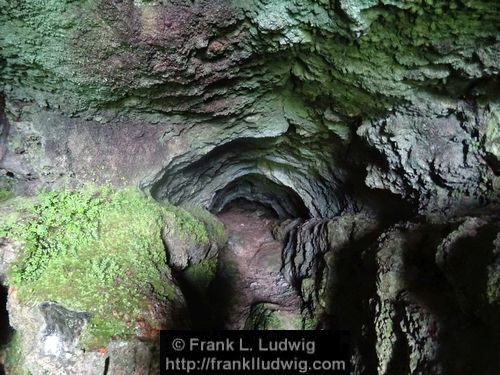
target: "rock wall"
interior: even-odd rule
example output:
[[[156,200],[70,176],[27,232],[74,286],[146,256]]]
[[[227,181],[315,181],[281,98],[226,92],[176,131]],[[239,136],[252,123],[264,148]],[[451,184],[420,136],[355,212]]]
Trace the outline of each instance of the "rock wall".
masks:
[[[411,374],[497,373],[493,353],[498,326],[498,216],[500,200],[500,99],[498,94],[500,66],[500,3],[484,0],[421,1],[367,0],[244,0],[174,0],[0,1],[0,187],[19,195],[33,195],[38,190],[91,183],[118,186],[135,185],[158,201],[201,206],[218,213],[237,198],[250,199],[274,208],[283,223],[274,232],[284,242],[282,273],[302,297],[302,327],[348,327],[356,340],[353,361],[356,373]],[[269,327],[269,308],[255,307],[256,327]]]
[[[407,374],[433,374],[478,373],[493,374],[498,371],[498,364],[494,359],[498,344],[499,321],[498,280],[500,269],[498,258],[499,217],[469,217],[442,222],[425,223],[411,222],[400,223],[381,231],[370,217],[343,217],[322,224],[303,226],[295,237],[297,252],[287,264],[299,274],[301,293],[307,307],[306,314],[323,327],[349,330],[353,333],[355,373]],[[321,251],[311,258],[311,248]]]
[[[485,1],[422,2],[280,1],[173,1],[166,3],[151,1],[90,1],[85,3],[53,0],[45,4],[33,1],[4,3],[1,13],[2,83],[11,130],[3,163],[3,174],[25,182],[15,188],[33,189],[33,185],[90,181],[138,184],[160,199],[168,198],[177,203],[191,200],[209,207],[217,191],[247,174],[257,174],[298,193],[313,216],[331,217],[360,204],[362,164],[368,165],[367,187],[388,190],[418,204],[420,211],[445,211],[451,206],[474,206],[491,200],[499,183],[492,170],[497,167],[496,130],[498,123],[497,87],[499,6]],[[356,129],[362,123],[357,133],[381,154],[376,164],[369,155],[359,156]]]

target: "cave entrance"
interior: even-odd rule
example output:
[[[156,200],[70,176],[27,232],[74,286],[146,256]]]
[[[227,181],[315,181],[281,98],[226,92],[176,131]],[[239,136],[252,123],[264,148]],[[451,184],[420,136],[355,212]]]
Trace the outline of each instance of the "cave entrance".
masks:
[[[285,239],[280,236],[275,236],[275,229],[280,228],[282,223],[299,218],[305,220],[310,217],[310,212],[299,195],[291,188],[273,181],[265,176],[257,174],[247,174],[234,180],[215,192],[208,209],[224,224],[228,239],[227,247],[219,250],[217,272],[205,295],[200,295],[198,290],[187,282],[183,282],[183,274],[179,273],[176,277],[179,282],[188,302],[193,329],[244,329],[252,321],[251,312],[254,306],[264,303],[276,306],[279,310],[296,315],[300,313],[301,301],[298,293],[282,274]]]
[[[252,212],[252,207],[248,204],[254,201],[254,208],[260,207],[261,209],[255,212],[263,214],[262,209],[267,208],[272,210],[279,219],[297,218],[301,218],[305,219],[310,217],[309,211],[300,196],[294,190],[287,186],[272,181],[266,177],[258,174],[248,174],[231,182],[217,192],[214,197],[210,206],[210,211],[217,215],[227,210],[226,207],[239,207],[240,211],[246,207],[248,212]]]
[[[285,245],[284,240],[274,237],[274,228],[291,215],[275,200],[259,200],[254,197],[241,196],[224,204],[217,216],[224,225],[229,238],[228,245],[224,251],[219,254],[219,265],[222,265],[220,279],[214,284],[215,298],[220,298],[221,291],[227,291],[226,296],[232,293],[233,297],[220,302],[218,306],[225,306],[225,329],[242,329],[248,326],[252,309],[256,304],[265,303],[277,306],[284,311],[298,311],[300,307],[300,300],[292,286],[285,281],[281,273],[282,265],[282,252]],[[289,206],[293,210],[298,208]],[[300,212],[305,215],[305,210]]]

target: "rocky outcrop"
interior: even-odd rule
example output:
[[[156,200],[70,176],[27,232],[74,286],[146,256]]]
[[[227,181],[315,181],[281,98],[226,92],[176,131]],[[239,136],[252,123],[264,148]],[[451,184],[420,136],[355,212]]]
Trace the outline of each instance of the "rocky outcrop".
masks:
[[[154,344],[137,340],[111,342],[105,349],[99,352],[82,350],[79,346],[82,331],[89,321],[89,314],[72,311],[54,303],[47,302],[34,306],[26,306],[19,303],[15,295],[11,293],[8,304],[10,323],[21,335],[19,347],[15,348],[22,359],[18,369],[10,369],[14,371],[28,371],[31,375],[44,374],[93,374],[98,375],[108,373],[130,374],[141,373],[153,373],[158,370],[158,364],[154,357],[155,349]]]
[[[496,257],[499,228],[498,218],[464,218],[451,223],[427,225],[406,224],[386,232],[381,239],[377,256],[379,271],[377,286],[378,303],[376,309],[377,352],[380,372],[386,372],[395,367],[411,373],[454,373],[459,371],[491,373],[498,371],[498,364],[493,360],[495,343],[500,328],[498,318],[499,301],[491,298],[491,283],[495,281],[499,270]],[[407,354],[402,357],[400,353],[405,345]],[[484,280],[479,281],[481,273]]]
[[[377,226],[377,222],[375,218],[362,214],[354,214],[352,215],[344,215],[336,219],[326,220],[310,220],[303,223],[295,222],[295,227],[289,226],[287,236],[288,240],[284,252],[284,262],[283,273],[291,280],[298,281],[309,278],[321,271],[322,265],[317,262],[328,252],[336,250],[339,251],[347,246],[351,243],[359,240],[374,231]]]
[[[16,333],[16,340],[6,348],[7,360],[1,360],[7,373],[56,374],[101,374],[105,373],[136,374],[158,373],[158,330],[192,327],[186,297],[172,273],[185,269],[194,284],[209,283],[214,276],[213,272],[201,275],[199,271],[208,259],[216,266],[218,250],[224,245],[226,239],[222,225],[209,213],[201,209],[190,208],[195,214],[174,206],[160,205],[130,189],[114,191],[110,189],[92,190],[53,192],[33,198],[17,198],[3,202],[0,206],[3,219],[0,226],[0,280],[8,289],[8,322]],[[176,241],[187,246],[170,249],[164,246],[175,246]],[[14,355],[15,361],[9,360]]]
[[[465,103],[457,103],[455,107],[435,104],[430,108],[417,107],[379,120],[364,124],[358,130],[358,134],[364,138],[383,155],[386,162],[383,166],[369,165],[365,184],[376,189],[386,189],[408,200],[413,200],[418,207],[419,214],[427,215],[436,215],[444,217],[475,211],[491,203],[498,211],[500,195],[498,188],[498,177],[487,163],[488,147],[488,139],[496,137],[487,133],[491,126],[487,122],[492,113],[486,108],[477,109]]]
[[[429,223],[400,223],[382,232],[370,223],[356,231],[348,223],[363,223],[361,219],[342,218],[318,229],[322,235],[302,238],[297,249],[313,248],[312,239],[325,238],[323,249],[312,260],[302,257],[295,257],[292,262],[297,269],[307,270],[301,284],[302,297],[312,319],[322,326],[349,330],[353,335],[355,373],[405,373],[412,374],[474,372],[493,374],[498,371],[498,365],[494,358],[500,329],[498,283],[500,269],[498,259],[498,246],[500,231],[500,219],[496,216],[458,218],[448,221]],[[327,228],[336,228],[337,238],[333,237]],[[305,267],[313,263],[315,267]]]
[[[301,327],[306,328],[347,328],[353,333],[355,373],[404,374],[497,373],[491,360],[498,326],[498,218],[500,182],[499,135],[500,3],[486,0],[420,1],[368,0],[302,0],[282,1],[198,0],[194,1],[94,0],[79,2],[67,0],[10,2],[0,0],[0,187],[18,195],[34,195],[38,190],[89,184],[136,187],[163,204],[200,206],[220,215],[240,198],[270,207],[278,216],[270,243],[285,243],[281,256],[263,256],[277,287],[269,289],[274,298],[249,298],[235,324],[239,328]],[[170,266],[186,281],[184,295],[192,286],[197,296],[208,294],[215,273],[224,270],[224,240],[207,243],[188,221],[188,236],[164,228],[162,235]],[[106,355],[88,360],[95,367],[77,372],[113,370],[121,362]],[[145,353],[139,343],[116,343],[116,353]],[[19,328],[33,335],[44,325],[39,310],[31,305],[28,315],[37,316],[37,326]],[[0,252],[0,275],[12,261],[11,250]],[[290,296],[295,308],[289,310],[275,301]],[[0,249],[10,249],[11,241],[0,239]],[[81,312],[66,310],[70,321]],[[225,281],[241,282],[242,273]],[[169,216],[170,225],[179,218]]]

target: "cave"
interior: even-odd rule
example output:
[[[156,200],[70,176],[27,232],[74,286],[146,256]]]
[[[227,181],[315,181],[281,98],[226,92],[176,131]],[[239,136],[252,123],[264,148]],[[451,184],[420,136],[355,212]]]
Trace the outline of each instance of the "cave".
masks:
[[[310,215],[309,211],[305,206],[299,195],[288,187],[279,185],[258,175],[253,175],[249,174],[231,182],[216,193],[209,207],[210,212],[217,214],[223,211],[236,200],[245,200],[249,202],[254,202],[269,208],[281,219],[298,218],[307,219]]]
[[[500,3],[486,0],[418,1],[297,0],[293,1],[181,0],[2,1],[0,22],[0,366],[6,374],[159,374],[162,332],[247,332],[257,338],[269,331],[294,331],[298,335],[345,332],[349,346],[347,373],[387,375],[450,374],[499,374],[500,326]]]

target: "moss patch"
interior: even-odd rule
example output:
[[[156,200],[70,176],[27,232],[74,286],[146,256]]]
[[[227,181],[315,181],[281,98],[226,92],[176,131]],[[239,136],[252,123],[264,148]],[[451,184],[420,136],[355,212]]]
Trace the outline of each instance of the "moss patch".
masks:
[[[245,325],[245,329],[268,330],[280,330],[284,328],[283,323],[278,316],[277,312],[271,307],[267,304],[261,303],[253,306],[251,310],[250,315]]]
[[[292,321],[292,325],[296,328],[294,329],[303,330],[315,330],[317,325],[316,322],[313,318],[309,317],[307,313],[303,313],[302,316],[296,318]]]
[[[225,231],[224,225],[217,218],[204,208],[196,206],[187,206],[183,208],[193,216],[197,220],[203,224],[209,238],[211,242],[216,243],[220,247],[224,245],[227,241],[227,234]]]
[[[197,288],[197,289],[206,290],[213,279],[215,275],[217,266],[217,259],[205,259],[200,262],[196,264],[189,266],[185,271],[185,276],[189,283]]]
[[[10,190],[9,190],[5,188],[0,188],[0,202],[7,200],[9,197],[10,199],[11,194]]]
[[[161,236],[161,229],[167,215],[172,215],[172,210],[140,195],[140,193],[130,189],[115,191],[108,189],[86,189],[77,191],[63,191],[40,194],[36,202],[25,208],[29,217],[7,229],[3,223],[2,231],[10,237],[23,243],[24,249],[18,260],[11,268],[8,274],[8,283],[17,289],[17,295],[21,302],[39,302],[49,300],[55,301],[71,309],[91,313],[91,321],[84,333],[83,346],[93,348],[105,345],[112,337],[125,337],[133,335],[138,319],[149,319],[144,313],[152,300],[174,300],[175,288],[170,282],[170,271],[166,264],[166,256]],[[176,216],[182,211],[175,209]]]
[[[203,222],[195,217],[189,212],[179,207],[170,204],[166,204],[165,207],[167,207],[169,212],[167,213],[174,224],[179,233],[184,236],[194,240],[197,244],[205,245],[209,243],[209,237],[207,231]]]
[[[28,371],[24,369],[24,361],[21,355],[21,338],[19,333],[15,333],[11,339],[8,345],[3,348],[0,352],[0,361],[4,366],[6,373],[12,375],[29,375]]]

